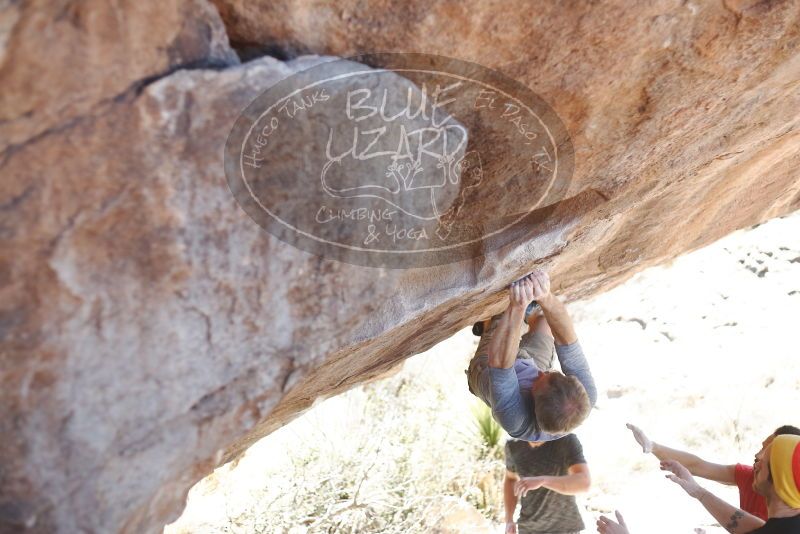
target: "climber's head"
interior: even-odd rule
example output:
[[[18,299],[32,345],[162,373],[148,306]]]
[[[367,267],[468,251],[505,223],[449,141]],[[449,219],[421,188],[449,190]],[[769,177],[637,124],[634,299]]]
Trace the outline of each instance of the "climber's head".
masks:
[[[590,401],[583,385],[573,376],[566,376],[559,372],[542,372],[533,382],[532,393],[534,404],[534,413],[540,429],[545,432],[554,434],[567,433],[573,430],[587,417],[591,409]]]

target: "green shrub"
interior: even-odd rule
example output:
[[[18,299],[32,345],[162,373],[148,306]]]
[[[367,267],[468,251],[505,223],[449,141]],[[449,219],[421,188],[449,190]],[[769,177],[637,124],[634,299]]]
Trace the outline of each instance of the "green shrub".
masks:
[[[500,443],[503,432],[500,426],[493,417],[491,411],[487,405],[479,401],[473,406],[472,411],[479,437],[488,454],[489,453],[497,450]]]

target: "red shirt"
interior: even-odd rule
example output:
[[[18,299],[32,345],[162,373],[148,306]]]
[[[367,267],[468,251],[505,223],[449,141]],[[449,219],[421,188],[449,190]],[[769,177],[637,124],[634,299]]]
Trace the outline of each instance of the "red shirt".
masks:
[[[735,469],[735,481],[739,491],[740,497],[740,508],[766,521],[767,519],[767,507],[765,499],[754,491],[752,487],[754,479],[754,471],[752,466],[740,464],[736,464]]]

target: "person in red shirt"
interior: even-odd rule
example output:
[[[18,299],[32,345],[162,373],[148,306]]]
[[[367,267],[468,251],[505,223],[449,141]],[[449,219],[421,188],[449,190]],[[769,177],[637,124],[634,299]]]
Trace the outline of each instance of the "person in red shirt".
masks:
[[[739,492],[741,509],[763,520],[767,520],[767,506],[764,497],[753,491],[754,471],[753,466],[742,464],[725,465],[706,461],[691,453],[670,448],[650,440],[642,430],[631,424],[626,425],[632,431],[634,438],[641,447],[645,453],[653,453],[661,462],[676,461],[685,466],[692,475],[728,485],[737,485]],[[800,428],[790,425],[785,425],[778,428],[762,442],[762,451],[779,435],[795,435],[800,436]]]
[[[661,461],[661,469],[671,473],[666,478],[679,485],[687,494],[695,499],[730,533],[755,534],[800,534],[800,435],[777,435],[756,454],[753,468],[754,472],[753,490],[765,498],[767,504],[768,518],[764,520],[753,515],[726,502],[698,484],[686,467],[674,460]],[[600,516],[597,521],[597,531],[601,534],[631,534],[621,514],[617,510],[616,521],[605,516]]]

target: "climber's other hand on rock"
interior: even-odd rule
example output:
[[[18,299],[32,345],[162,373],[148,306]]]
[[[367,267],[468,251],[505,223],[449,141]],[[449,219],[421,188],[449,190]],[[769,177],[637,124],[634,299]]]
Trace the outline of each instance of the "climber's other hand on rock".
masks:
[[[526,277],[531,280],[534,288],[532,300],[541,301],[547,299],[551,294],[550,288],[551,288],[549,275],[543,270],[537,270]]]
[[[524,310],[533,299],[534,301],[534,283],[527,277],[526,277],[511,284],[510,291],[511,306],[515,308]]]

